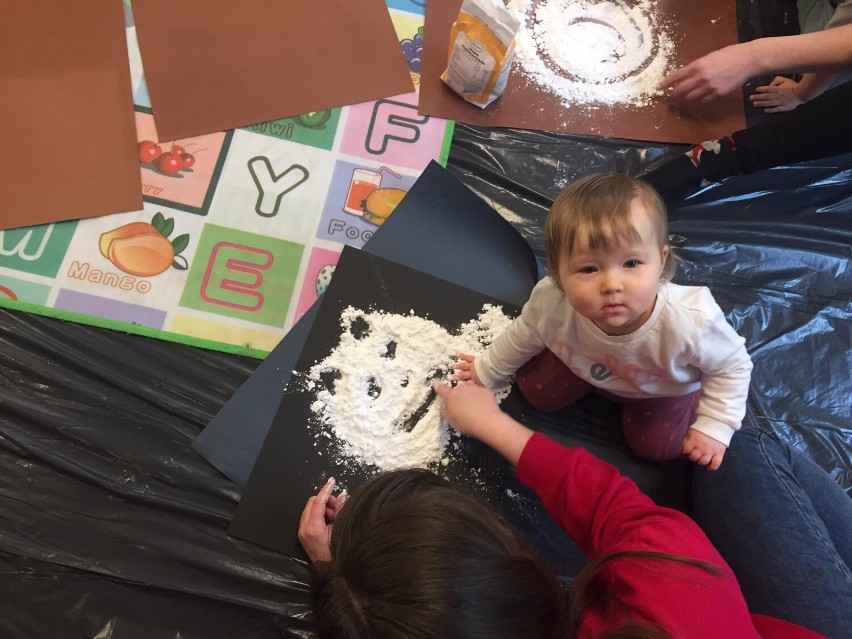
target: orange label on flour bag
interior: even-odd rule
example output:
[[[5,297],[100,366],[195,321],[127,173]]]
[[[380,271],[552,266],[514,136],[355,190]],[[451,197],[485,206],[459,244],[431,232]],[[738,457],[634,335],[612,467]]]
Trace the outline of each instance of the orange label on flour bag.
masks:
[[[451,30],[447,68],[440,78],[465,100],[483,109],[504,93],[514,55],[515,44],[514,39],[520,25],[520,20],[508,12],[501,0],[463,0],[459,15]]]

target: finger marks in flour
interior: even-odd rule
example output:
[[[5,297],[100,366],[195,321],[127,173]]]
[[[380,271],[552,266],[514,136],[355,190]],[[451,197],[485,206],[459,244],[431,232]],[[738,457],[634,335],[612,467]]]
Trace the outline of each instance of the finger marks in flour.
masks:
[[[559,97],[567,104],[648,104],[661,93],[655,87],[669,69],[674,50],[673,41],[661,19],[654,0],[509,0],[509,8],[522,18],[522,26],[516,37],[517,55],[521,70],[531,81]]]

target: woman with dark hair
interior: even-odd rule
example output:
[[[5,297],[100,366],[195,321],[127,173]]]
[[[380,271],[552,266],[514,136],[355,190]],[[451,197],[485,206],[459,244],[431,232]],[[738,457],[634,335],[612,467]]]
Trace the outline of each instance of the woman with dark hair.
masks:
[[[332,479],[307,503],[300,525],[299,538],[316,567],[312,591],[314,618],[319,639],[377,638],[405,639],[594,637],[599,638],[757,638],[812,639],[824,636],[778,619],[751,614],[732,571],[695,523],[681,512],[657,506],[616,469],[579,448],[569,449],[525,427],[500,410],[490,389],[463,383],[452,389],[436,383],[445,419],[463,434],[482,440],[512,463],[521,482],[534,489],[557,522],[573,539],[591,562],[576,579],[566,600],[552,572],[502,524],[495,514],[443,480],[422,471],[404,471],[375,477],[344,505],[333,493]]]
[[[338,639],[370,637],[433,638],[463,637],[541,639],[564,637],[566,628],[564,595],[553,572],[543,563],[534,550],[524,545],[488,508],[430,471],[413,469],[380,474],[359,489],[336,519],[330,545],[331,561],[317,566],[312,585],[312,601],[318,636]],[[329,494],[334,482],[328,482],[315,503],[323,516],[322,497]],[[302,539],[311,556],[310,541]]]

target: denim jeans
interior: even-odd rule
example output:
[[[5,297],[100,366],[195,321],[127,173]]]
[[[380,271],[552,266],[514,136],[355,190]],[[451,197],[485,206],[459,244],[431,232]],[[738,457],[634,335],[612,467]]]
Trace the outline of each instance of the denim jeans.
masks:
[[[774,434],[754,428],[744,428],[734,436],[720,469],[714,472],[696,467],[693,478],[694,517],[735,572],[751,611],[791,621],[836,639],[852,639],[852,500],[826,472],[806,456],[779,440]]]

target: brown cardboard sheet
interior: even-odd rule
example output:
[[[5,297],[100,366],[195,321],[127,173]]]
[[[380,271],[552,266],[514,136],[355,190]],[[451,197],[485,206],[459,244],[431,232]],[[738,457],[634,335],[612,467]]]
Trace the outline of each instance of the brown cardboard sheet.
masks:
[[[505,94],[483,110],[464,101],[439,79],[446,66],[450,32],[461,5],[461,0],[428,2],[426,8],[419,113],[481,126],[509,127],[650,141],[692,143],[723,136],[746,126],[741,95],[731,95],[708,104],[675,105],[662,98],[648,106],[602,105],[593,108],[586,104],[565,107],[559,97],[527,80],[515,60]],[[737,42],[736,6],[734,0],[707,0],[700,2],[686,2],[682,0],[657,0],[658,11],[676,42],[675,65],[679,66],[720,47]]]
[[[289,0],[134,0],[133,12],[147,85],[160,140],[174,140],[217,132],[299,114],[409,93],[414,87],[384,0],[322,0],[314,3]]]
[[[129,68],[122,3],[99,0],[77,0],[73,2],[0,0],[0,229],[5,229],[142,209],[142,199]]]

